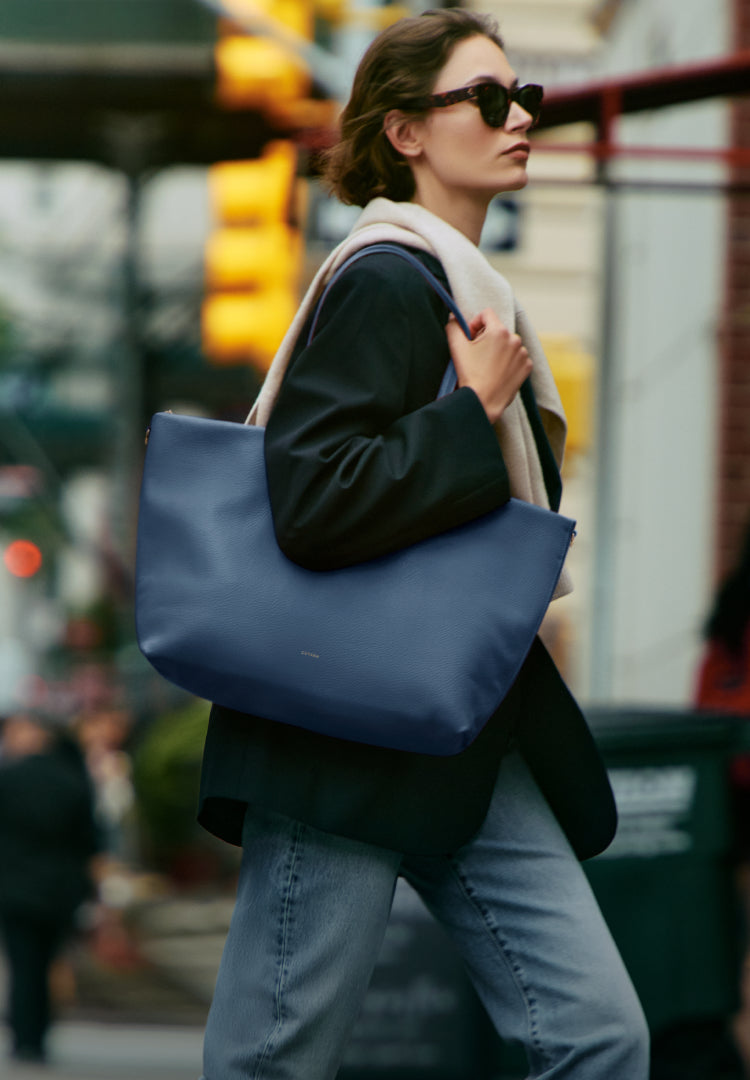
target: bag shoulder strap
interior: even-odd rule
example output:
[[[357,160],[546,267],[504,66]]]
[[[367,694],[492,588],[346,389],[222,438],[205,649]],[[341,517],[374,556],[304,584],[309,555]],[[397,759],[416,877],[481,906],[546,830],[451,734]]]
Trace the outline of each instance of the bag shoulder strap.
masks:
[[[367,255],[378,253],[390,253],[402,258],[420,273],[453,314],[466,337],[471,338],[470,330],[461,312],[452,296],[435,276],[417,257],[399,245],[387,243],[377,243],[361,248],[341,264],[326,285],[316,306],[308,335],[307,345],[312,341],[322,307],[332,286],[349,267]],[[446,369],[437,396],[441,397],[453,391],[456,385],[456,374],[452,360]]]

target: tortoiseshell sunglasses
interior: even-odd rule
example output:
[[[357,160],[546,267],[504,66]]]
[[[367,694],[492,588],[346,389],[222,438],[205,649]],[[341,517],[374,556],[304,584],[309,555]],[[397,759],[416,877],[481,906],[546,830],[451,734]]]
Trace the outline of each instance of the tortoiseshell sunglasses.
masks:
[[[544,91],[542,85],[528,84],[509,89],[498,82],[485,82],[454,90],[430,95],[424,102],[427,107],[444,107],[468,100],[474,102],[478,107],[485,123],[494,128],[504,127],[509,114],[511,103],[515,102],[532,117],[532,127],[537,123],[540,115]]]

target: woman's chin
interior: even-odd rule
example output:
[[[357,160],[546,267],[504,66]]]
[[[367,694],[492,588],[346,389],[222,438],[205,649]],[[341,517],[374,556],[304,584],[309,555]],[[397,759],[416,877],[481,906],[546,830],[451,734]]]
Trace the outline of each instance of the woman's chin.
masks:
[[[528,183],[529,179],[527,169],[525,164],[520,164],[508,175],[507,184],[503,189],[507,191],[513,191],[523,189]]]
[[[521,190],[528,184],[529,178],[525,168],[517,170],[516,175],[506,174],[498,184],[494,191],[495,194],[499,194]]]

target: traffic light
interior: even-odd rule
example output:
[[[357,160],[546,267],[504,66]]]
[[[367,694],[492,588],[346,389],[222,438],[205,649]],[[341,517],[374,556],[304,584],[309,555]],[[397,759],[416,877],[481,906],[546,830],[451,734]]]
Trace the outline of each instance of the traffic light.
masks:
[[[295,313],[298,302],[298,285],[303,256],[301,232],[293,224],[296,184],[296,150],[288,140],[268,144],[259,160],[216,164],[209,171],[209,189],[216,225],[207,240],[205,255],[206,296],[202,311],[202,342],[204,354],[216,364],[250,363],[266,371]]]
[[[43,561],[42,551],[36,543],[27,539],[15,539],[6,544],[3,553],[3,561],[9,573],[18,578],[31,578],[41,569]]]
[[[284,119],[286,106],[310,93],[310,77],[306,67],[291,51],[272,39],[242,35],[227,35],[220,39],[216,47],[217,85],[217,100],[226,108],[255,108],[274,118]]]
[[[202,344],[204,354],[215,364],[250,363],[265,372],[295,314],[304,248],[297,223],[300,183],[297,179],[297,152],[292,141],[282,138],[269,142],[258,159],[218,163],[209,169],[209,190],[215,225],[207,241],[205,255],[206,295],[202,310]],[[237,21],[221,20],[215,54],[218,102],[225,107],[261,112],[271,128],[283,133],[321,121],[320,106],[330,115],[330,103],[310,99],[312,78],[295,45],[312,39],[314,22],[310,0],[227,0],[225,7]],[[258,37],[243,31],[243,24],[252,24],[260,17],[270,33]]]
[[[300,48],[314,39],[315,14],[311,0],[225,0],[224,6],[238,21],[221,19],[215,54],[217,79],[216,94],[218,103],[228,109],[255,109],[263,113],[273,125],[282,130],[332,128],[336,110],[335,102],[311,97],[312,79],[307,65],[300,55]],[[270,33],[256,36],[243,31],[242,23],[255,23],[260,18]]]

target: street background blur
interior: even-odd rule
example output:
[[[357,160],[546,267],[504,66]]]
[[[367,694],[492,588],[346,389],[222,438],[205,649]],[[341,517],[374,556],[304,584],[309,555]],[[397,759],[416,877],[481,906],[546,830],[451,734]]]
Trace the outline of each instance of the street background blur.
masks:
[[[92,778],[107,848],[96,901],[82,909],[77,933],[52,975],[59,1022],[52,1043],[55,1068],[72,1077],[198,1077],[201,1033],[230,912],[239,854],[199,831],[193,820],[208,705],[183,695],[149,668],[134,642],[133,589],[138,493],[148,419],[162,409],[242,421],[299,297],[326,253],[345,235],[357,214],[327,199],[316,177],[316,154],[329,143],[358,58],[377,29],[423,6],[324,0],[1,0],[0,31],[0,716],[38,708],[79,741]],[[562,511],[579,520],[569,564],[577,587],[547,617],[543,636],[591,719],[611,771],[622,822],[617,841],[587,868],[645,1004],[657,1046],[654,1077],[743,1077],[742,970],[750,743],[742,716],[696,711],[696,681],[706,646],[703,629],[719,584],[738,561],[750,506],[750,106],[750,0],[508,0],[470,5],[497,15],[518,80],[542,82],[548,92],[525,191],[495,200],[482,241],[490,259],[509,278],[547,348],[571,423]],[[448,946],[411,893],[398,893],[388,942],[346,1063],[347,1077],[518,1077],[524,1065],[493,1038]]]

